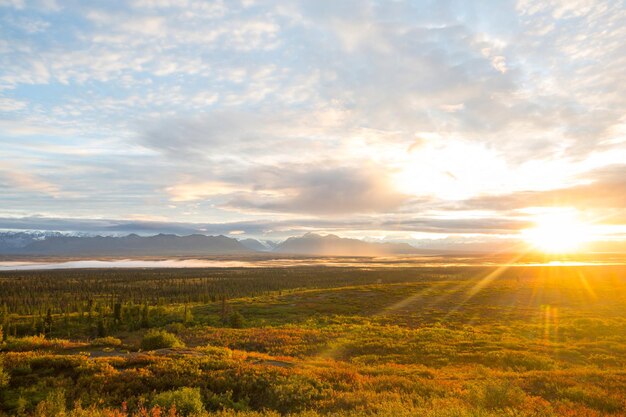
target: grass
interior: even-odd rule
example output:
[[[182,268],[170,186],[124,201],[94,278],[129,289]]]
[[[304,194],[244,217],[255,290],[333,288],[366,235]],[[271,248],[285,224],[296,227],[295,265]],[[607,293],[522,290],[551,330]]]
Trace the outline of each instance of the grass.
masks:
[[[87,343],[89,334],[78,321],[70,323],[76,334],[71,340],[53,340],[40,337],[9,338],[2,348],[1,358],[8,383],[0,390],[0,415],[137,416],[193,415],[246,416],[414,416],[623,416],[626,412],[626,267],[549,267],[543,268],[514,268],[485,283],[489,270],[474,274],[445,268],[421,276],[418,267],[406,274],[406,282],[363,283],[361,278],[330,288],[293,288],[228,299],[184,304],[162,300],[151,311],[151,329],[112,328],[109,337]],[[157,334],[177,342],[164,351],[140,352],[142,342]],[[235,326],[223,317],[238,313],[243,319]],[[184,308],[190,309],[189,320],[183,318]],[[342,273],[359,274],[358,269]]]

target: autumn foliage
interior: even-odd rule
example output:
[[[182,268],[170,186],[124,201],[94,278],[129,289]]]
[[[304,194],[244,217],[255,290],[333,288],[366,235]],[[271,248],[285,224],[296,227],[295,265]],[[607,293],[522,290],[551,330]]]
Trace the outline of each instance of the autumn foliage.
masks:
[[[2,345],[0,356],[0,416],[132,417],[219,416],[430,416],[622,416],[626,411],[626,267],[578,268],[521,268],[505,272],[476,292],[472,290],[485,275],[484,269],[443,269],[435,276],[431,270],[412,269],[403,283],[395,270],[393,282],[365,283],[359,269],[330,272],[334,278],[321,288],[295,288],[292,281],[285,289],[210,301],[180,301],[178,296],[133,302],[121,299],[106,304],[101,297],[89,320],[86,312],[52,313],[51,335],[13,335],[13,325],[26,333],[36,315],[25,313],[43,300],[32,298],[24,313],[8,311],[6,320],[11,330]],[[108,335],[95,338],[92,333],[101,320]],[[221,320],[225,313],[241,315],[236,324]],[[187,286],[168,281],[179,292]],[[323,275],[328,269],[319,267],[317,273]],[[144,313],[147,327],[141,324]]]

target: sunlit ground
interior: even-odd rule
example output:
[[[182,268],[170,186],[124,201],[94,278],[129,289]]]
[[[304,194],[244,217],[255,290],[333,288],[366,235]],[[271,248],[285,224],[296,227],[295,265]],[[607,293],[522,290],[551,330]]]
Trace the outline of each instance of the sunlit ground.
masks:
[[[0,273],[0,288],[13,312],[40,303],[53,306],[53,336],[70,341],[10,337],[2,354],[11,379],[3,407],[14,411],[20,394],[29,411],[55,386],[72,405],[79,397],[85,406],[119,409],[123,401],[131,407],[141,398],[150,400],[158,393],[183,386],[200,388],[209,410],[272,410],[290,414],[313,409],[305,416],[485,416],[622,416],[626,410],[626,265],[568,265],[561,263],[524,265],[531,255],[517,255],[498,266],[476,263],[472,266],[376,267],[369,265],[333,267],[312,266],[246,269],[165,269],[18,271]],[[175,333],[188,347],[151,353],[138,351],[146,328],[133,326],[135,313],[124,314],[121,325],[114,324],[106,307],[112,294],[136,294],[160,300],[149,308],[149,326]],[[63,309],[84,299],[101,299],[109,334],[121,344],[104,348],[92,339],[93,319],[79,312],[64,316]],[[227,309],[240,313],[244,321],[241,327],[222,322],[223,303],[209,294],[230,293]],[[10,315],[11,322],[28,335],[35,316],[25,311]],[[141,311],[141,304],[124,304],[124,309]],[[277,416],[273,414],[235,414],[219,416]],[[188,308],[192,319],[184,319]]]

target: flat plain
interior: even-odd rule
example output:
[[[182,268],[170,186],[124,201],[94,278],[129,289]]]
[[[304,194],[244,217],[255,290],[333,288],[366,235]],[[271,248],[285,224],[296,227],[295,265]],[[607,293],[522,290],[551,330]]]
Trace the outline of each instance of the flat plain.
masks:
[[[383,267],[365,263],[361,266],[306,266],[247,268],[89,269],[37,271],[7,271],[0,273],[0,310],[3,339],[0,357],[0,415],[71,416],[183,416],[206,415],[232,416],[323,415],[356,416],[621,416],[626,414],[626,265],[471,266]]]

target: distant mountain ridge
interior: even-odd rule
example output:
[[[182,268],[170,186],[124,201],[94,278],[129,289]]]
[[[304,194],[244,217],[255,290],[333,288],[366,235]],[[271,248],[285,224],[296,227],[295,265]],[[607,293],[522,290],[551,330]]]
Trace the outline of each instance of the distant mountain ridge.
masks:
[[[247,238],[248,239],[243,239],[239,241],[242,245],[251,250],[262,252],[266,252],[271,250],[271,248],[265,245],[261,242],[255,239]]]
[[[273,252],[309,255],[336,256],[375,256],[388,255],[411,254],[417,254],[418,250],[412,246],[406,243],[370,242],[363,241],[358,239],[344,238],[331,234],[323,236],[318,234],[308,233],[300,237],[291,237],[278,245]]]
[[[0,247],[3,253],[14,254],[43,255],[119,255],[128,256],[151,255],[193,255],[216,254],[247,253],[253,252],[237,240],[222,235],[216,236],[197,235],[181,236],[166,234],[162,234],[146,237],[133,234],[124,237],[102,236],[85,237],[73,236],[53,236],[38,240],[31,241],[25,246],[12,248]]]
[[[246,254],[264,252],[269,252],[298,255],[321,256],[372,256],[410,254],[417,254],[419,250],[405,243],[371,242],[348,238],[344,238],[330,234],[324,236],[312,233],[297,237],[291,237],[280,243],[268,241],[262,242],[249,238],[239,240],[222,235],[212,236],[197,234],[182,236],[170,234],[160,234],[152,236],[141,236],[134,234],[123,236],[74,236],[51,232],[18,232],[14,233],[0,233],[0,255],[24,255],[93,256],[195,256],[225,254]]]
[[[56,232],[49,232],[34,231],[30,232],[0,232],[0,253],[5,252],[6,250],[22,248],[36,241],[55,236],[63,236],[63,234]]]

